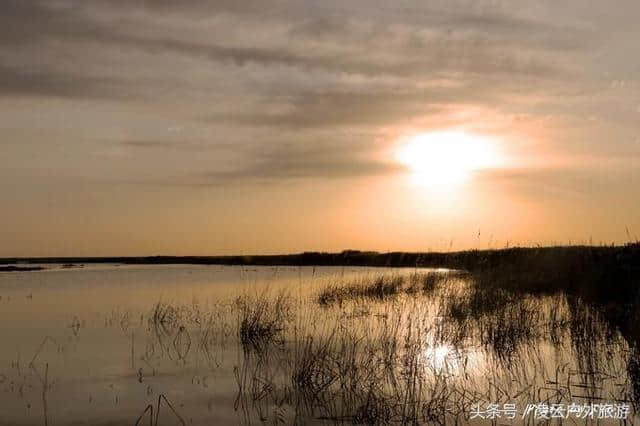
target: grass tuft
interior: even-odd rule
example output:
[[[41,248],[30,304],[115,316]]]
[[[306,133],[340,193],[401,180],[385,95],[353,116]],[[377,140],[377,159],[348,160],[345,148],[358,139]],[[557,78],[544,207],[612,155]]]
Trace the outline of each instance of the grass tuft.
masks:
[[[259,349],[270,343],[282,343],[280,337],[286,323],[291,318],[291,298],[286,293],[282,292],[273,298],[266,294],[255,296],[244,295],[237,298],[235,304],[238,310],[239,326],[239,337],[243,347],[248,348]]]

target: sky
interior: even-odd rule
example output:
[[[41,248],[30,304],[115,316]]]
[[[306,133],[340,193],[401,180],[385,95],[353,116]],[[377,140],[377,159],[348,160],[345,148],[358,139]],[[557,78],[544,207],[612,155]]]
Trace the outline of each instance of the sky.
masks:
[[[640,238],[640,3],[634,0],[611,2],[579,0],[370,1],[96,0],[2,0],[0,10],[0,256],[56,256],[256,254],[353,249],[388,251],[440,251],[522,245],[623,243]]]

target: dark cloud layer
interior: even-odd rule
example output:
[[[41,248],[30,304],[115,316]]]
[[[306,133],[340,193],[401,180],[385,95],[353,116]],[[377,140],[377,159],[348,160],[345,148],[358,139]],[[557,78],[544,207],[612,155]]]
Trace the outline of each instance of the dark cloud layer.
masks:
[[[140,29],[140,20],[153,19],[153,15],[135,18],[128,16],[128,12],[137,9],[171,11],[205,8],[215,14],[216,10],[237,11],[224,3],[190,2],[180,6],[153,2],[102,2],[92,3],[21,1],[9,0],[0,5],[0,42],[10,51],[20,49],[37,57],[53,43],[63,43],[55,47],[65,54],[79,48],[75,43],[94,43],[96,51],[107,48],[126,48],[157,55],[174,54],[228,63],[239,68],[251,63],[267,67],[287,67],[302,71],[318,70],[339,74],[358,74],[368,76],[392,76],[406,78],[428,78],[440,73],[468,73],[505,76],[524,75],[548,77],[562,71],[555,65],[530,55],[520,55],[517,51],[504,49],[513,43],[508,37],[524,35],[522,39],[514,40],[518,48],[532,40],[544,40],[552,34],[565,43],[577,36],[561,37],[557,28],[502,15],[431,14],[421,15],[422,21],[401,23],[409,25],[400,36],[391,32],[386,21],[368,21],[363,31],[354,21],[331,13],[327,16],[313,18],[297,13],[291,22],[284,21],[294,42],[289,45],[264,43],[260,46],[224,43],[219,40],[190,40],[170,31],[159,35],[155,32],[150,35]],[[89,96],[93,90],[82,80],[94,77],[82,75],[83,63],[78,63],[69,73],[79,81],[75,95],[85,89]],[[41,63],[41,74],[56,73],[64,57]],[[265,7],[256,4],[241,11],[246,15],[253,12],[257,20]],[[115,16],[105,21],[96,18],[106,5],[113,5],[109,12]],[[14,70],[30,73],[28,65],[13,63]],[[18,84],[14,92],[22,88],[31,93],[38,91],[38,83],[32,88]],[[462,37],[451,37],[451,28],[463,28]],[[325,38],[328,46],[318,46],[316,42]],[[419,34],[426,28],[433,32],[427,36]],[[401,16],[417,16],[401,9]],[[338,48],[346,43],[351,49],[345,50]],[[12,60],[10,52],[7,56],[2,61]],[[91,5],[103,5],[94,11]],[[376,50],[376,45],[382,45],[384,50]],[[133,88],[124,86],[121,91]]]
[[[231,122],[247,126],[262,126],[292,129],[309,129],[334,128],[348,126],[362,126],[389,123],[398,119],[419,114],[427,115],[441,110],[434,105],[443,100],[443,95],[438,93],[411,93],[375,92],[361,93],[333,91],[301,94],[291,98],[279,99],[285,106],[285,112],[271,112],[270,104],[265,104],[261,110],[251,113],[222,114],[211,118],[215,122]]]
[[[234,169],[209,173],[204,176],[208,181],[219,184],[240,179],[249,179],[255,181],[270,181],[284,179],[319,178],[344,178],[381,175],[387,174],[400,170],[398,165],[389,161],[383,161],[375,159],[369,156],[365,145],[359,144],[352,145],[337,142],[319,143],[315,140],[313,144],[297,144],[293,142],[284,142],[274,143],[270,146],[254,150],[249,163]]]
[[[127,98],[127,93],[121,90],[116,79],[105,77],[95,77],[50,70],[34,69],[30,67],[14,67],[0,64],[0,94],[20,96],[36,96],[40,95],[70,98],[111,99],[118,99],[123,100]]]
[[[634,31],[624,14],[594,5],[590,13],[579,1],[558,5],[548,2],[517,7],[511,2],[460,1],[340,2],[240,1],[99,0],[90,2],[22,0],[4,0],[0,6],[0,96],[15,98],[40,96],[121,105],[123,101],[142,109],[157,109],[157,128],[141,129],[136,119],[115,123],[107,131],[114,133],[113,142],[132,149],[197,151],[210,140],[213,146],[221,140],[248,140],[235,134],[254,129],[267,141],[296,140],[292,146],[274,141],[270,155],[258,155],[238,141],[237,152],[255,155],[234,173],[219,172],[235,178],[269,176],[291,177],[378,174],[394,169],[371,160],[371,148],[353,159],[325,152],[338,149],[325,139],[318,141],[315,133],[357,128],[373,136],[377,129],[391,127],[400,122],[438,117],[444,110],[460,105],[537,115],[550,111],[586,117],[587,109],[577,96],[565,100],[567,93],[580,93],[583,98],[596,96],[616,70],[598,70],[598,56],[624,49],[615,34]],[[175,117],[193,127],[202,127],[198,134],[184,137],[205,141],[195,149],[193,144],[165,140],[158,129],[167,127],[166,119]],[[610,120],[633,120],[635,106],[624,105],[625,111],[611,115]],[[352,150],[353,141],[338,138],[344,151]],[[211,175],[219,173],[214,160]],[[629,12],[639,8],[629,3]],[[625,62],[624,69],[634,69]]]

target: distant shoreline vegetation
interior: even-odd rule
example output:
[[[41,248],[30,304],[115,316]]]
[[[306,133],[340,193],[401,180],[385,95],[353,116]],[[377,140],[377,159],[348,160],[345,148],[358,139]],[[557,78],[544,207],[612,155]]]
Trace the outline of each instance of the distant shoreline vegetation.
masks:
[[[337,253],[308,252],[284,255],[222,256],[161,256],[139,257],[76,257],[10,258],[0,259],[0,265],[9,265],[2,268],[29,268],[29,264],[94,264],[107,263],[130,264],[179,264],[257,266],[351,266],[384,267],[445,268],[467,271],[473,275],[486,286],[523,294],[556,294],[562,292],[596,304],[606,311],[606,315],[628,333],[640,340],[640,330],[633,326],[635,321],[640,321],[640,314],[637,308],[640,304],[640,243],[635,242],[622,246],[568,246],[546,247],[519,247],[489,250],[473,250],[444,253],[440,252],[424,253],[393,252],[385,253],[367,251],[347,250]]]
[[[388,252],[384,253],[372,251],[346,250],[338,253],[318,252],[306,252],[295,254],[261,255],[191,256],[147,256],[75,257],[26,257],[0,258],[0,265],[21,264],[97,264],[101,263],[146,264],[242,265],[255,266],[357,266],[380,267],[437,267],[475,271],[510,264],[514,266],[526,260],[527,267],[549,258],[572,259],[599,263],[612,257],[624,261],[630,256],[637,256],[640,251],[640,243],[633,243],[622,246],[571,246],[521,247],[481,250],[471,250],[452,252]]]
[[[45,269],[44,267],[30,266],[18,266],[11,265],[7,266],[0,266],[0,272],[22,272],[35,271],[39,271]]]

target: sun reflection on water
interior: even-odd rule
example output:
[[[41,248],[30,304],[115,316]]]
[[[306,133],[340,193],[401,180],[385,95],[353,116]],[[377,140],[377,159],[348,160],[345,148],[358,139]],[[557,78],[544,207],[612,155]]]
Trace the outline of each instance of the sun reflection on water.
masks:
[[[445,344],[433,344],[426,347],[422,353],[422,363],[425,368],[437,374],[459,375],[465,373],[470,369],[477,366],[482,363],[481,354],[468,348],[457,348],[451,345]]]
[[[423,363],[427,368],[432,369],[438,372],[443,371],[453,373],[459,369],[459,358],[453,348],[448,345],[437,345],[435,346],[428,346],[423,352]]]

